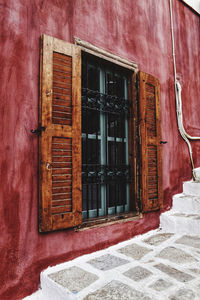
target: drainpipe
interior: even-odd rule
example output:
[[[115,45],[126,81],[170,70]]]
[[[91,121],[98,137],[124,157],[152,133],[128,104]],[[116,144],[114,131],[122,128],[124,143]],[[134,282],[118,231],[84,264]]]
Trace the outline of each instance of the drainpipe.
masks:
[[[188,147],[190,159],[192,170],[192,176],[194,181],[199,181],[194,171],[194,164],[192,154],[192,148],[189,140],[200,140],[200,137],[194,137],[189,135],[185,130],[183,123],[182,105],[181,92],[181,85],[177,79],[176,66],[175,52],[174,37],[173,19],[172,8],[172,0],[169,0],[170,11],[171,27],[172,48],[173,61],[174,73],[175,95],[177,120],[179,132],[181,136],[186,143]]]

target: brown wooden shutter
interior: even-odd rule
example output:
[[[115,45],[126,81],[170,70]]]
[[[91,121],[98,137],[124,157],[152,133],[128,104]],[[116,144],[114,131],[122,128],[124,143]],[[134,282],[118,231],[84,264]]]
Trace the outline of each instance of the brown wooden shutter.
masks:
[[[82,204],[81,181],[81,51],[79,47],[46,35],[43,35],[41,39],[40,80],[40,93],[39,124],[46,129],[42,131],[39,140],[39,228],[40,232],[56,230],[75,226],[81,223],[82,219]]]
[[[161,147],[160,143],[161,139],[160,120],[160,94],[159,81],[154,77],[146,73],[140,72],[140,123],[141,145],[141,172],[142,194],[141,192],[142,200],[142,206],[143,212],[145,212],[159,209],[162,205],[162,177],[161,154]]]

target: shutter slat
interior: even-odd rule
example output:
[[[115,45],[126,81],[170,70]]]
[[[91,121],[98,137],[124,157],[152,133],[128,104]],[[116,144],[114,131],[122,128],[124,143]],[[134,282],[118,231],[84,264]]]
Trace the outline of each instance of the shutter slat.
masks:
[[[71,120],[67,120],[59,118],[53,117],[52,119],[54,124],[69,125],[71,125],[72,121],[71,123]]]
[[[71,199],[69,198],[70,199],[56,200],[54,201],[53,199],[52,203],[52,207],[64,206],[68,205],[71,206]]]
[[[67,174],[71,175],[72,173],[72,168],[64,168],[54,169],[53,167],[52,174],[54,175],[58,175],[56,174],[60,175],[64,174],[69,175]]]
[[[53,143],[52,145],[52,149],[55,150],[56,149],[57,151],[57,149],[62,151],[63,150],[71,150],[72,149],[71,145],[66,143],[67,144],[59,144]]]
[[[67,206],[63,206],[59,207],[61,206],[55,207],[53,207],[52,210],[52,214],[58,214],[62,213],[71,212],[72,207],[70,206],[72,205],[65,205]]]
[[[54,87],[66,89],[71,90],[72,87],[71,82],[72,81],[66,82],[67,81],[63,82],[60,80],[56,80],[55,77],[56,76],[52,77],[55,79],[53,81]]]
[[[40,205],[39,218],[40,222],[39,227],[39,231],[49,231],[76,226],[80,224],[82,219],[81,178],[81,126],[80,122],[81,116],[81,51],[79,47],[51,37],[44,35],[42,37],[40,86],[41,88],[39,121],[46,129],[39,138],[39,159],[41,163],[40,170]]]
[[[70,201],[70,205],[71,203],[71,193],[65,193],[61,194],[53,194],[52,199],[53,201],[58,200],[64,199]]]
[[[52,192],[55,190],[53,189],[59,187],[64,188],[66,187],[71,189],[72,187],[72,182],[68,180],[64,180],[60,181],[57,181],[59,182],[53,181],[52,184]]]
[[[65,96],[61,94],[57,93],[56,94],[54,90],[53,99],[52,103],[54,104],[63,103],[66,103],[62,105],[71,106],[71,99],[72,99],[71,95],[67,95]]]
[[[64,59],[63,60],[64,56],[62,58],[59,52],[58,55],[59,53],[59,57],[57,57],[57,53],[54,53],[53,58],[53,65],[54,69],[56,69],[56,65],[58,65],[62,67],[66,67],[67,66],[71,68],[72,68],[72,61],[70,57],[66,58],[68,59]]]
[[[62,106],[56,105],[52,105],[54,113],[55,112],[65,112],[71,114],[72,112],[72,108],[70,107],[64,106],[60,105]]]
[[[66,85],[66,88],[58,87],[57,86],[53,88],[53,93],[56,95],[71,96],[72,92],[70,86],[68,89]]]
[[[67,113],[63,111],[55,111],[55,108],[53,108],[53,113],[52,111],[53,117],[58,118],[67,119],[71,119],[71,113]]]
[[[54,70],[53,77],[54,78],[58,77],[60,80],[60,81],[64,82],[60,79],[66,80],[71,83],[72,81],[72,77],[71,79],[70,73],[61,71],[62,70]]]
[[[68,180],[72,179],[72,175],[70,174],[64,174],[62,175],[58,174],[60,175],[53,175],[52,177],[54,182],[55,181]]]
[[[159,87],[159,83],[157,79],[150,75],[142,72],[140,72],[140,106],[141,120],[140,124],[141,138],[142,168],[141,172],[142,176],[142,200],[143,212],[153,211],[159,209],[162,205],[162,180],[161,157],[161,149],[160,142],[161,138],[160,125],[160,108]]]
[[[72,83],[72,78],[68,76],[64,76],[60,74],[60,75],[56,72],[54,70],[53,79],[53,80],[55,84],[59,83],[63,84],[67,84],[67,86],[71,85]]]
[[[62,168],[67,167],[65,168],[72,167],[72,163],[70,162],[54,162],[53,164],[52,162],[52,167],[55,168]]]
[[[66,73],[67,75],[68,73],[70,77],[70,74],[71,76],[72,70],[71,66],[65,65],[59,65],[55,63],[53,63],[53,67],[55,71],[58,71],[65,74]]]
[[[52,192],[54,194],[60,193],[71,192],[72,188],[71,190],[71,187],[65,187],[61,186],[63,187],[53,187]]]
[[[59,59],[59,61],[67,62],[70,61],[71,62],[72,61],[71,56],[65,55],[54,51],[54,59]]]
[[[57,154],[57,152],[55,151],[53,151],[53,155],[56,154],[54,155],[59,155],[61,156],[52,156],[53,161],[54,163],[59,162],[67,162],[72,161],[71,151],[68,151],[64,152],[63,150],[63,156],[61,152],[61,154]],[[65,156],[66,155],[68,156]]]

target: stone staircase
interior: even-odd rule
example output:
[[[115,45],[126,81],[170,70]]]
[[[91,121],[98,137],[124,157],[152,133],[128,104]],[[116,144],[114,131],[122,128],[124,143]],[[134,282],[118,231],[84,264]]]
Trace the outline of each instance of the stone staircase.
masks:
[[[192,234],[200,234],[200,175],[200,168],[194,170],[198,181],[189,181],[183,183],[183,193],[173,196],[173,204],[171,210],[161,214],[160,219],[160,228],[165,232],[179,233]]]
[[[190,297],[196,293],[200,294],[200,286],[198,281],[200,266],[200,252],[196,250],[200,249],[200,167],[195,172],[198,177],[198,182],[191,181],[183,183],[183,193],[174,196],[172,209],[160,215],[160,229],[145,234],[103,250],[79,257],[73,260],[53,267],[49,267],[41,273],[41,288],[35,293],[22,300],[90,300],[94,299],[104,300],[106,295],[106,299],[114,300],[119,299],[142,299],[153,300],[166,299],[184,299],[181,297],[185,294],[187,299],[200,299]],[[197,280],[191,285],[187,284],[192,279]],[[187,275],[185,265],[183,262],[188,264]],[[172,284],[172,279],[177,281],[175,285]],[[199,254],[199,260],[195,259]]]

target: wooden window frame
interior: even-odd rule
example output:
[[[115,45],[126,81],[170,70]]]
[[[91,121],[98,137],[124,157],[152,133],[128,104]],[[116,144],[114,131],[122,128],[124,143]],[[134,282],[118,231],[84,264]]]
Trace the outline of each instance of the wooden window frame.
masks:
[[[104,49],[97,46],[95,46],[77,37],[74,37],[74,44],[80,47],[82,51],[86,52],[94,56],[96,56],[112,63],[120,66],[133,71],[135,73],[137,73],[138,69],[138,65],[134,62],[130,60],[123,58],[108,51],[104,50]]]

